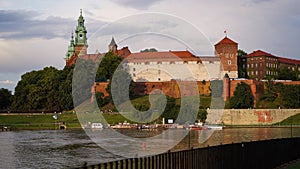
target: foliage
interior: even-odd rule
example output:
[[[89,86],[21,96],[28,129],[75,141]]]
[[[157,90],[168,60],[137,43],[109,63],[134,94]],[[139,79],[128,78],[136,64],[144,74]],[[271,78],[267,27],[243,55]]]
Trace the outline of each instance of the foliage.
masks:
[[[63,70],[58,70],[53,67],[47,67],[42,70],[28,72],[23,75],[22,76],[15,89],[15,93],[13,97],[12,106],[12,110],[17,111],[60,111],[64,109],[71,109],[73,108],[71,92],[72,87],[71,84],[72,72],[72,68],[66,68]]]
[[[238,51],[238,77],[241,78],[247,78],[247,71],[246,67],[244,68],[243,69],[243,64],[246,64],[244,63],[243,62],[243,56],[246,56],[247,54],[246,52],[240,49]]]
[[[222,97],[223,91],[223,81],[221,80],[215,80],[211,81],[211,87],[210,85],[211,93],[212,97]]]
[[[0,91],[0,110],[4,110],[9,109],[9,108],[11,104],[12,96],[11,91],[10,91],[7,89],[1,88]]]
[[[199,109],[198,115],[197,118],[198,120],[199,118],[200,122],[205,122],[205,121],[207,117],[207,110],[205,109]]]
[[[109,52],[105,54],[101,61],[98,69],[96,75],[95,81],[104,81],[111,80],[112,77],[115,71],[121,62],[122,60],[122,58],[116,55],[112,52]]]
[[[285,91],[281,93],[284,108],[300,108],[300,97],[299,99],[300,91],[300,86],[298,85],[286,85],[284,90]]]
[[[91,98],[91,88],[94,84],[94,79],[97,69],[96,63],[95,62],[91,60],[81,59],[77,59],[76,63],[76,67],[74,68],[74,72],[73,72],[75,76],[77,77],[73,76],[72,83],[72,90],[73,100],[75,105],[79,105],[88,100]]]
[[[95,95],[98,106],[98,107],[102,107],[100,106],[104,105],[105,101],[104,94],[101,92],[96,92],[96,94]]]
[[[300,108],[300,98],[299,100],[300,86],[298,85],[285,85],[281,83],[271,83],[271,85],[266,82],[268,88],[266,92],[260,100],[258,104],[259,109],[260,108],[279,108],[277,107],[286,108]]]
[[[60,78],[61,80],[59,88],[59,99],[60,105],[62,110],[70,110],[74,108],[73,100],[72,95],[72,83],[74,64],[73,66],[67,67],[66,67],[61,71],[60,76],[61,76]]]
[[[297,72],[295,71],[290,70],[292,69],[288,69],[288,67],[284,67],[282,68],[281,68],[278,75],[278,79],[281,80],[291,80],[296,81],[298,79],[297,76]]]
[[[234,96],[230,98],[230,102],[231,108],[243,109],[244,108],[252,108],[254,104],[254,100],[253,96],[251,92],[250,86],[243,82],[242,82],[238,84],[234,92]]]
[[[148,49],[140,50],[140,52],[158,52],[158,50],[154,48],[150,48]]]

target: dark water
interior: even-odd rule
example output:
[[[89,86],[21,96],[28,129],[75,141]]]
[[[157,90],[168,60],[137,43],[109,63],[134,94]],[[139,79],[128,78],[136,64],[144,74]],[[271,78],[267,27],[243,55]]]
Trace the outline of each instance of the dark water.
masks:
[[[22,131],[0,132],[0,167],[4,169],[9,168],[69,168],[83,165],[85,161],[89,164],[95,164],[123,158],[106,151],[91,141],[84,131],[64,130],[42,130],[40,131]],[[205,135],[207,131],[191,131],[190,135],[186,137],[176,146],[171,150],[173,151],[190,147],[204,147],[208,145],[212,146],[221,144],[228,144],[234,142],[241,142],[279,138],[291,137],[291,128],[234,128],[214,131],[210,138],[206,141],[202,139],[203,134]],[[292,133],[293,136],[300,136],[300,128],[293,128]]]

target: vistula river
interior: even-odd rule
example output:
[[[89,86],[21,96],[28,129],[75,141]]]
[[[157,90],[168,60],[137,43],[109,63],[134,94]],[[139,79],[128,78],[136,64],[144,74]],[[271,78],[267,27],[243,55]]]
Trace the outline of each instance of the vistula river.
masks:
[[[124,158],[109,152],[95,144],[86,134],[84,130],[40,130],[36,131],[18,131],[0,132],[0,168],[6,169],[13,168],[22,168],[26,169],[37,168],[69,168],[81,166],[86,162],[88,164],[95,164]],[[258,140],[273,139],[277,138],[296,137],[300,137],[300,128],[288,128],[231,128],[214,131],[210,138],[203,142],[201,136],[209,130],[192,130],[190,134],[185,137],[182,141],[170,151],[174,151],[191,147],[201,147],[219,145],[220,143],[227,144],[241,142],[246,142]],[[124,149],[119,151],[128,151]],[[103,129],[104,131],[109,129]]]

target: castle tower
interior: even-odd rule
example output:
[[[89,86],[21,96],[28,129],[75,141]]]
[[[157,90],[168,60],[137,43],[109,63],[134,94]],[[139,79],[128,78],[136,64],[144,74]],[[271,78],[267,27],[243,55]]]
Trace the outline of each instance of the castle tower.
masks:
[[[227,37],[227,34],[221,41],[216,44],[215,45],[215,52],[216,56],[220,57],[221,62],[222,66],[222,72],[221,77],[225,76],[226,72],[230,78],[238,78],[238,67],[237,63],[238,61],[237,56],[238,58],[238,43],[235,42]]]
[[[75,36],[75,54],[78,58],[79,55],[83,55],[87,54],[87,46],[88,48],[87,41],[87,35],[86,37],[87,31],[84,24],[85,21],[82,15],[82,9],[81,9],[79,18],[78,19],[78,24],[75,31],[76,35]]]
[[[68,50],[66,54],[66,61],[67,63],[70,59],[75,53],[75,47],[74,40],[73,31],[72,33],[70,43],[68,47]]]
[[[114,39],[114,37],[112,37],[112,39],[108,47],[110,49],[108,50],[116,54],[117,50],[117,45]]]
[[[68,50],[66,54],[66,66],[70,66],[76,63],[77,58],[81,55],[86,55],[87,53],[87,46],[88,48],[87,41],[87,35],[86,37],[87,32],[85,27],[84,22],[85,21],[82,15],[82,10],[80,10],[80,15],[78,19],[78,24],[75,31],[75,42],[74,39],[73,31],[71,36],[70,45],[68,46]]]

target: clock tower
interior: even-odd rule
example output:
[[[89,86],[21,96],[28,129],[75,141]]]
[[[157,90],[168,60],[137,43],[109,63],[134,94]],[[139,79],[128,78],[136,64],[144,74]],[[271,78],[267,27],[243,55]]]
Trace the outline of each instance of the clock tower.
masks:
[[[84,24],[85,21],[82,15],[82,8],[80,11],[80,15],[78,19],[78,24],[75,31],[75,53],[76,57],[87,54],[87,46],[88,48],[86,33],[87,35],[87,31]]]

